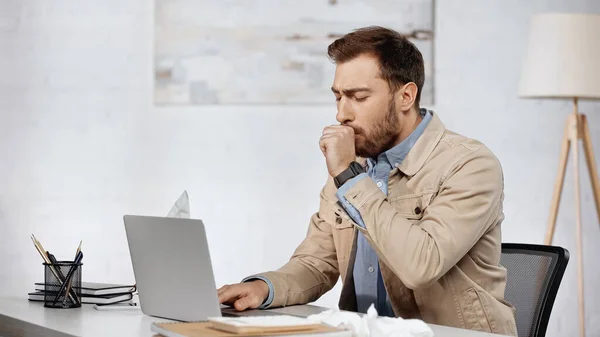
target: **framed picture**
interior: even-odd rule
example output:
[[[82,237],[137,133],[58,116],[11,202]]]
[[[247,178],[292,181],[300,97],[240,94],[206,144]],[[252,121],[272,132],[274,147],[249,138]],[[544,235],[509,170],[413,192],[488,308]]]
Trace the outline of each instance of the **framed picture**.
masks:
[[[407,36],[424,55],[426,76],[421,101],[422,106],[432,105],[434,92],[433,63],[433,40],[434,0],[189,0],[155,0],[154,99],[157,105],[331,104],[334,100],[330,90],[336,65],[327,57],[327,46],[337,38],[360,27],[378,25],[394,29]]]

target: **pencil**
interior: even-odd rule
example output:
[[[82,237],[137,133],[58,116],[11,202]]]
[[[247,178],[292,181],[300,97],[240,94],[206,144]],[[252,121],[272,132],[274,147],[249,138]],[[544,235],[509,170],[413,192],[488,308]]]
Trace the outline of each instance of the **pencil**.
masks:
[[[31,238],[33,242],[36,249],[42,257],[45,262],[49,264],[50,263],[51,263],[49,259],[46,254],[40,246],[37,241],[33,236]]]

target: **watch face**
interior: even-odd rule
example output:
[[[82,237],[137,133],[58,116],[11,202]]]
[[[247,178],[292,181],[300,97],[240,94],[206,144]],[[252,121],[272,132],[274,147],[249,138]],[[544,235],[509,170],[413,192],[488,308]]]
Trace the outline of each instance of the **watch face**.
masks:
[[[352,171],[358,174],[364,172],[364,170],[362,166],[358,163],[356,162],[352,162],[351,165]]]

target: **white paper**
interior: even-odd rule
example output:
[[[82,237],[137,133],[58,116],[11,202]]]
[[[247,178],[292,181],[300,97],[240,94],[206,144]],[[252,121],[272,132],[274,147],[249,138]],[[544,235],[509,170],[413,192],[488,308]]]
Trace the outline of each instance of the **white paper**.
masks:
[[[190,210],[189,199],[188,194],[186,190],[184,190],[180,197],[176,201],[168,213],[167,217],[180,218],[190,218]]]
[[[309,316],[307,319],[312,321],[326,324],[331,326],[353,330],[353,336],[376,337],[430,337],[434,336],[433,332],[429,326],[423,321],[418,319],[408,319],[379,316],[372,304],[365,315],[360,315],[353,312],[334,310],[330,310]]]

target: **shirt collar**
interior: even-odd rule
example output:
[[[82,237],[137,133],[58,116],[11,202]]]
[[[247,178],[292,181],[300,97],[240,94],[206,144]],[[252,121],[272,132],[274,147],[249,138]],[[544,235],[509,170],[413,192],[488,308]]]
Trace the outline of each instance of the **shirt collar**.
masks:
[[[417,140],[422,134],[432,117],[432,113],[426,109],[421,108],[419,112],[423,118],[415,130],[405,139],[400,143],[392,148],[378,155],[377,159],[369,158],[367,160],[368,166],[373,167],[378,162],[383,160],[388,162],[392,168],[400,165]]]

